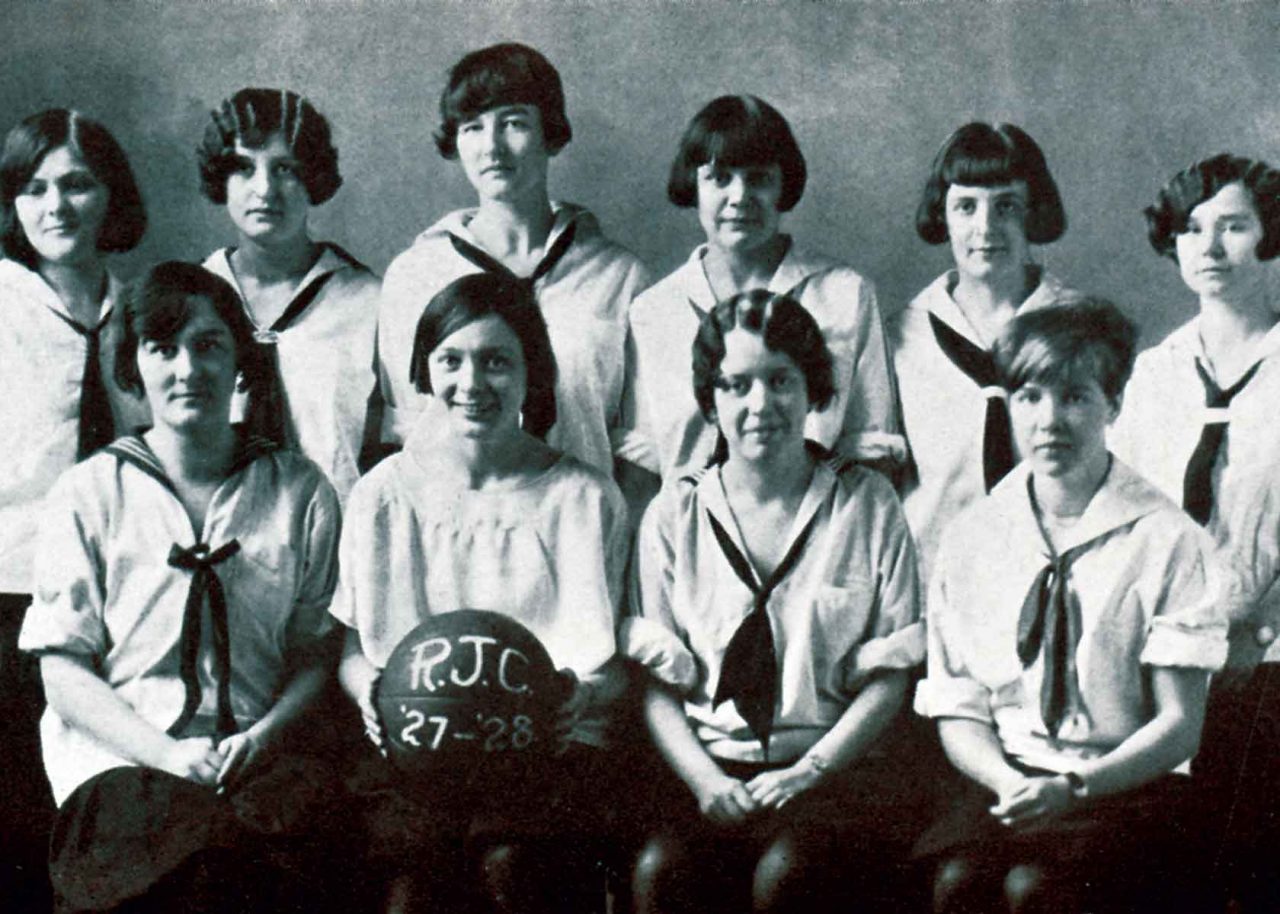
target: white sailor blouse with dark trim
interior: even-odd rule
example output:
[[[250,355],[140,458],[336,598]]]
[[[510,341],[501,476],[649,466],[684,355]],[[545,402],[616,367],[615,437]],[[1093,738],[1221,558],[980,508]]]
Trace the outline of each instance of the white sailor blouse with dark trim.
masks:
[[[1240,621],[1240,634],[1267,648],[1264,661],[1280,661],[1280,540],[1280,325],[1276,325],[1261,342],[1256,353],[1258,370],[1225,409],[1226,432],[1211,472],[1213,508],[1206,526],[1231,570],[1233,621]],[[1207,367],[1211,365],[1202,345],[1198,317],[1174,332],[1161,343],[1139,355],[1126,392],[1121,413],[1108,438],[1117,453],[1174,500],[1181,503],[1185,473],[1206,421],[1205,388],[1196,370],[1197,358]],[[1233,384],[1236,378],[1221,378],[1223,387]]]
[[[231,554],[213,567],[224,591],[230,638],[230,709],[239,730],[252,725],[271,708],[285,682],[288,658],[334,628],[327,610],[337,577],[339,510],[333,488],[309,459],[253,439],[245,443],[233,471],[214,493],[202,531],[196,532],[154,455],[139,437],[125,438],[66,472],[50,495],[39,528],[34,601],[25,618],[18,646],[31,653],[69,653],[90,659],[98,673],[140,716],[166,732],[182,718],[188,690],[181,673],[184,609],[194,580],[192,571],[169,562],[175,546],[185,551],[203,542],[212,553],[236,542]],[[45,767],[59,804],[81,783],[107,768],[130,764],[66,723],[49,707],[40,722]],[[218,705],[211,607],[205,601],[197,666],[200,702],[191,721],[175,737],[214,736]]]
[[[0,451],[0,593],[29,593],[32,588],[33,543],[42,500],[62,472],[76,463],[82,390],[88,341],[67,322],[73,320],[58,295],[37,273],[12,260],[0,260],[0,392],[0,426],[6,439]],[[98,362],[118,433],[131,433],[148,420],[146,402],[120,391],[113,379],[115,329],[107,318],[120,289],[111,276],[99,320],[105,323],[100,335]]]
[[[1074,653],[1075,676],[1067,713],[1053,738],[1042,716],[1043,653],[1024,667],[1018,656],[1019,619],[1029,592],[1050,559],[1029,495],[1027,463],[1014,468],[986,497],[973,503],[952,522],[942,538],[928,599],[928,673],[915,694],[915,711],[928,717],[971,719],[993,727],[1006,754],[1027,766],[1060,773],[1072,770],[1079,761],[1105,755],[1148,722],[1154,713],[1149,668],[1174,667],[1212,671],[1221,667],[1226,657],[1226,626],[1219,600],[1221,581],[1208,536],[1173,503],[1115,457],[1108,476],[1056,552],[1067,559],[1067,607],[1075,613],[1079,640]]]
[[[791,544],[809,527],[809,536],[799,559],[770,595],[766,604],[777,660],[778,688],[767,761],[786,763],[800,756],[835,724],[867,681],[880,671],[911,669],[923,660],[925,646],[914,547],[893,488],[878,472],[829,460],[818,464],[787,537]],[[753,607],[753,594],[735,572],[714,534],[711,518],[715,518],[740,552],[747,553],[724,491],[719,466],[667,483],[649,508],[642,522],[631,579],[633,616],[623,620],[619,651],[644,665],[659,680],[676,690],[698,738],[713,757],[730,761],[764,762],[764,749],[731,700],[713,707],[728,644]]]
[[[790,294],[814,316],[833,355],[836,396],[825,410],[812,412],[806,422],[805,436],[849,459],[903,461],[906,447],[900,430],[886,342],[873,284],[850,268],[792,243],[766,289],[771,292]],[[640,456],[634,461],[666,478],[700,469],[713,454],[717,429],[702,416],[693,393],[691,348],[702,316],[717,303],[703,268],[706,244],[696,247],[687,262],[636,298],[631,311],[631,330],[636,349],[634,427],[629,433],[629,452]]]
[[[938,542],[947,524],[967,505],[986,494],[983,459],[988,392],[980,388],[949,359],[937,341],[930,319],[931,315],[982,350],[989,349],[989,342],[981,339],[950,294],[958,274],[949,270],[921,291],[906,308],[886,321],[893,361],[910,468],[900,495],[919,551],[922,581],[927,587]],[[1019,310],[1023,311],[1078,299],[1081,294],[1063,286],[1054,276],[1042,271],[1038,284]]]
[[[324,282],[312,301],[282,331],[260,328],[259,336],[275,345],[287,409],[288,443],[297,446],[326,473],[343,504],[359,475],[358,462],[365,425],[368,399],[375,383],[374,350],[380,283],[377,276],[332,245],[325,245],[319,258],[297,287],[301,296],[317,282]],[[202,265],[241,290],[228,259],[232,249],[221,249],[210,255]],[[232,402],[232,422],[243,420],[247,395],[238,392]]]
[[[568,248],[547,274],[535,281],[534,294],[547,325],[557,365],[557,422],[547,437],[549,443],[612,476],[614,454],[633,461],[626,451],[624,406],[631,358],[627,337],[627,312],[632,299],[649,282],[646,268],[630,251],[604,237],[592,213],[572,204],[553,202],[554,221],[544,249],[551,254],[563,233],[574,232]],[[384,280],[378,322],[379,381],[386,403],[382,440],[403,445],[432,397],[418,393],[409,381],[409,367],[418,320],[432,297],[455,279],[478,272],[483,268],[459,252],[452,238],[477,248],[479,244],[468,228],[475,209],[453,211],[423,233],[390,264]]]

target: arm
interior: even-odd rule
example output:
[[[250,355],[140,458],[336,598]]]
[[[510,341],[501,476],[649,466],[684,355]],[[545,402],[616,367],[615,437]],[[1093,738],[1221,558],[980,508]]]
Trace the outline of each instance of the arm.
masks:
[[[374,690],[381,674],[380,670],[366,658],[361,646],[359,633],[354,629],[347,629],[342,655],[338,669],[338,679],[343,689],[360,710],[368,738],[381,749],[382,743],[382,728],[373,700]]]
[[[857,323],[851,340],[853,364],[851,381],[840,433],[834,447],[836,451],[878,471],[896,482],[906,457],[905,440],[900,422],[896,378],[890,360],[888,341],[872,281],[863,278],[858,281],[854,311]],[[841,281],[840,286],[847,289],[847,285]]]
[[[949,761],[963,774],[990,790],[1001,798],[1011,795],[1025,783],[1026,777],[1009,764],[995,732],[989,723],[965,718],[939,718],[938,723],[939,738]]]
[[[160,769],[198,783],[212,785],[216,781],[222,757],[209,738],[175,740],[140,716],[95,671],[89,658],[72,653],[44,653],[40,659],[40,667],[48,704],[68,725],[94,738],[114,754],[138,765]]]
[[[739,822],[758,809],[758,804],[742,782],[725,774],[705,750],[690,726],[679,700],[666,687],[651,681],[646,691],[644,703],[645,718],[659,752],[694,795],[704,815],[712,821],[723,824]]]

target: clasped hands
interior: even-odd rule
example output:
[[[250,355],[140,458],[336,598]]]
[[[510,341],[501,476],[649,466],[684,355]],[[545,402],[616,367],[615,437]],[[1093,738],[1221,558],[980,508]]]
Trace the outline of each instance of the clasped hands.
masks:
[[[179,777],[204,785],[216,788],[220,793],[232,788],[262,759],[267,747],[261,737],[251,729],[231,735],[217,742],[212,737],[194,737],[174,740],[157,767]]]
[[[989,810],[1002,824],[1014,828],[1029,825],[1061,814],[1073,806],[1077,801],[1066,778],[1062,775],[1026,777],[1010,786],[998,794],[998,801]]]
[[[710,821],[726,825],[737,824],[764,810],[780,809],[796,797],[813,787],[822,776],[818,770],[802,758],[786,768],[764,772],[747,781],[739,780],[721,772],[695,787],[694,792],[702,812]]]

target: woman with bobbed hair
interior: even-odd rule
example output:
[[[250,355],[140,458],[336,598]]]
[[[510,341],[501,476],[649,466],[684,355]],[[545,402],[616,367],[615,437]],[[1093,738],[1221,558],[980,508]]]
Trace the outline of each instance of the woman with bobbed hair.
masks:
[[[888,325],[910,462],[900,492],[920,553],[923,580],[928,581],[938,539],[951,517],[991,489],[1016,462],[1005,397],[995,376],[991,347],[1014,314],[1079,297],[1031,259],[1031,246],[1053,243],[1065,232],[1067,220],[1059,192],[1038,144],[1015,125],[972,122],[951,133],[936,154],[917,209],[916,232],[929,245],[948,243],[954,266],[919,293],[905,309],[892,317]]]
[[[431,397],[416,390],[409,377],[414,331],[424,302],[462,275],[487,271],[529,286],[546,322],[559,368],[556,421],[547,441],[604,472],[614,473],[614,458],[631,459],[622,436],[625,387],[629,370],[626,317],[632,297],[647,284],[647,271],[633,254],[604,236],[592,214],[578,205],[550,200],[548,188],[549,164],[572,138],[559,72],[540,52],[523,44],[502,43],[468,53],[452,67],[440,96],[436,145],[442,157],[458,163],[477,197],[477,206],[449,213],[424,232],[388,267],[379,315],[378,344],[381,390],[388,405],[382,440],[401,445]]]
[[[814,318],[794,298],[755,289],[716,304],[703,319],[693,341],[692,396],[720,436],[712,464],[669,482],[651,504],[641,526],[631,584],[633,613],[621,626],[621,649],[648,670],[645,715],[664,764],[648,778],[657,820],[634,868],[636,911],[816,911],[838,897],[853,910],[902,903],[901,884],[890,878],[922,826],[926,795],[890,726],[906,694],[910,671],[924,659],[914,548],[896,497],[884,477],[805,441],[809,417],[838,400],[832,358]]]
[[[28,853],[43,853],[39,808],[49,797],[35,758],[35,716],[41,703],[34,669],[15,655],[17,632],[32,591],[33,540],[42,500],[61,473],[114,438],[146,420],[146,405],[103,381],[112,375],[114,331],[108,321],[120,288],[108,265],[109,255],[134,249],[145,233],[146,217],[141,196],[124,151],[104,126],[74,110],[52,109],[30,116],[8,131],[0,157],[0,303],[4,332],[0,334],[0,422],[7,440],[0,454],[0,688],[6,711],[0,717],[0,765],[11,777],[10,795],[21,800],[6,804],[0,823],[0,868]]]
[[[113,319],[117,335],[114,383],[147,398],[153,423],[142,433],[123,436],[63,474],[45,502],[37,542],[34,601],[22,629],[20,647],[38,656],[48,702],[41,723],[45,768],[59,807],[48,849],[58,911],[273,911],[298,900],[275,892],[317,887],[326,868],[316,867],[304,885],[294,885],[284,869],[311,861],[308,836],[332,831],[333,779],[327,766],[298,756],[309,741],[297,723],[331,677],[338,651],[327,609],[337,576],[339,508],[333,489],[312,461],[238,429],[230,423],[231,398],[239,385],[255,394],[267,367],[235,291],[224,281],[194,264],[167,262],[150,269],[125,296]]]
[[[1131,912],[1199,910],[1205,846],[1199,843],[1196,791],[1186,771],[1199,743],[1209,674],[1221,667],[1226,655],[1226,627],[1212,542],[1169,498],[1108,452],[1105,431],[1119,412],[1138,337],[1135,326],[1111,303],[1086,298],[1074,304],[1021,312],[1008,324],[995,349],[1000,382],[1008,392],[1013,431],[1025,457],[989,494],[971,503],[944,531],[930,586],[928,672],[917,692],[916,709],[936,721],[943,748],[964,780],[948,811],[921,839],[917,855],[935,863],[935,912]]]
[[[773,106],[753,95],[727,95],[711,100],[689,122],[672,163],[667,188],[668,199],[678,207],[695,209],[706,238],[683,265],[637,298],[630,316],[637,353],[632,445],[647,467],[665,477],[705,465],[715,448],[716,426],[701,414],[690,392],[687,352],[702,317],[718,302],[752,289],[763,289],[797,299],[818,321],[834,359],[835,400],[829,409],[809,414],[806,436],[843,456],[893,468],[904,458],[884,334],[873,285],[849,267],[804,247],[781,231],[781,217],[797,205],[806,186],[806,163],[787,121]]]
[[[1198,298],[1198,315],[1140,356],[1112,442],[1116,450],[1207,528],[1229,563],[1236,588],[1228,672],[1212,689],[1206,731],[1196,773],[1219,806],[1222,852],[1217,856],[1232,892],[1249,911],[1271,910],[1280,887],[1271,859],[1280,831],[1280,707],[1275,697],[1280,668],[1280,478],[1276,471],[1280,432],[1274,413],[1280,394],[1280,303],[1276,295],[1274,260],[1280,252],[1280,171],[1263,161],[1219,153],[1174,174],[1145,213],[1153,250],[1175,263],[1186,286]]]
[[[369,860],[389,881],[388,909],[393,912],[440,911],[484,899],[495,910],[563,914],[590,909],[604,895],[595,870],[615,809],[629,793],[622,781],[629,772],[612,751],[618,702],[626,679],[616,654],[615,627],[629,539],[624,498],[609,477],[545,440],[558,421],[555,346],[528,283],[492,272],[460,275],[428,300],[416,326],[408,375],[418,393],[432,395],[435,406],[421,413],[403,449],[382,461],[357,483],[347,508],[340,554],[341,575],[331,612],[348,630],[339,679],[359,708],[375,744],[384,740],[373,696],[387,660],[402,638],[429,617],[465,608],[500,612],[526,625],[543,644],[557,668],[571,671],[576,685],[561,710],[557,731],[565,736],[563,751],[525,767],[523,789],[487,793],[454,789],[449,775],[416,788],[373,751],[358,765],[352,790],[365,800]]]
[[[344,501],[359,474],[370,393],[375,379],[372,369],[379,279],[337,244],[312,241],[307,224],[310,208],[329,201],[343,184],[329,124],[307,99],[284,89],[245,88],[213,110],[197,153],[202,190],[208,201],[224,207],[236,231],[236,244],[211,254],[203,265],[235,287],[262,343],[270,347],[276,367],[273,391],[257,400],[252,414],[245,414],[246,400],[239,398],[232,417],[281,445],[297,447],[323,468]]]

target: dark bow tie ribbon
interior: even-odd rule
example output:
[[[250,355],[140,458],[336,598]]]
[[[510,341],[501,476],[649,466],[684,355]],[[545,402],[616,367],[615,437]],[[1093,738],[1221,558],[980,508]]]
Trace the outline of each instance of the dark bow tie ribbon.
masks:
[[[88,327],[57,311],[51,311],[60,319],[86,340],[86,354],[82,378],[77,445],[77,461],[84,459],[114,439],[114,424],[108,392],[102,375],[100,359],[101,335],[108,321],[104,319],[94,327]]]
[[[570,249],[576,232],[577,223],[571,223],[557,238],[529,276],[520,277],[492,256],[475,245],[449,232],[449,240],[457,253],[485,272],[492,273],[531,288],[543,277],[550,273]]]
[[[1207,416],[1199,439],[1186,468],[1183,487],[1183,506],[1187,513],[1201,525],[1206,525],[1212,513],[1214,502],[1212,483],[1212,471],[1225,437],[1228,423],[1227,409],[1232,401],[1247,385],[1259,369],[1261,362],[1255,363],[1235,384],[1224,390],[1217,386],[1197,357],[1195,366],[1204,388]]]
[[[930,312],[929,319],[935,339],[942,351],[955,366],[981,388],[987,399],[983,441],[983,468],[985,489],[988,493],[1014,467],[1014,452],[1008,407],[994,359],[991,353],[977,346]]]
[[[735,574],[753,594],[752,610],[741,623],[730,640],[721,665],[721,673],[713,699],[713,708],[732,699],[736,709],[760,743],[767,762],[778,691],[778,670],[775,647],[767,605],[770,596],[799,560],[815,521],[810,520],[773,573],[763,584],[757,584],[753,569],[720,523],[708,511],[708,519],[717,542]]]
[[[239,552],[240,544],[233,539],[211,552],[207,544],[199,543],[188,549],[174,544],[167,560],[170,566],[193,572],[185,605],[180,640],[180,673],[185,689],[185,701],[180,716],[166,732],[175,738],[181,735],[200,707],[202,695],[198,672],[198,663],[201,643],[202,611],[207,594],[212,630],[213,664],[217,693],[217,733],[220,738],[237,731],[230,698],[231,662],[228,615],[224,589],[214,567]]]
[[[1022,605],[1017,626],[1017,655],[1024,668],[1030,666],[1043,651],[1044,665],[1040,701],[1041,715],[1048,731],[1055,738],[1069,711],[1074,710],[1079,701],[1079,689],[1075,658],[1076,650],[1081,636],[1080,619],[1071,604],[1068,585],[1069,559],[1055,554],[1036,577]]]

